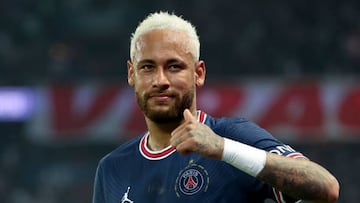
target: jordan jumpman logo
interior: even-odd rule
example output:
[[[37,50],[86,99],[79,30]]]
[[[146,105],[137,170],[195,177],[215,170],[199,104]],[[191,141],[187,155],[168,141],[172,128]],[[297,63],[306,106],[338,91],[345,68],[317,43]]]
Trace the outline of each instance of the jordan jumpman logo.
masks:
[[[130,189],[130,187],[128,187],[127,190],[126,194],[125,192],[121,200],[121,203],[133,203],[133,201],[128,198],[128,194]]]

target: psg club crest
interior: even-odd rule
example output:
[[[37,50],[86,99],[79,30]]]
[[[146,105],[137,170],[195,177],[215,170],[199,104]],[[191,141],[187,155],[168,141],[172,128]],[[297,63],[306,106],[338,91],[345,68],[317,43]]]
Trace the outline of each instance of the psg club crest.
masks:
[[[201,191],[206,192],[208,187],[209,182],[209,178],[208,173],[204,167],[195,163],[192,162],[194,161],[190,161],[189,165],[185,168],[179,172],[179,175],[176,180],[175,187],[175,191],[177,196],[179,197],[183,195],[187,195],[188,196],[193,195]]]

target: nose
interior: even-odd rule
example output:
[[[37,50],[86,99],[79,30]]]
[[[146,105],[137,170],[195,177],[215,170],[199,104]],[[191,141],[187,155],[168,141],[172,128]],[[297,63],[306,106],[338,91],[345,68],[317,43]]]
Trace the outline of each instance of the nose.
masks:
[[[154,87],[159,87],[163,89],[168,87],[169,85],[169,80],[167,75],[163,68],[158,68],[154,77],[153,84]]]

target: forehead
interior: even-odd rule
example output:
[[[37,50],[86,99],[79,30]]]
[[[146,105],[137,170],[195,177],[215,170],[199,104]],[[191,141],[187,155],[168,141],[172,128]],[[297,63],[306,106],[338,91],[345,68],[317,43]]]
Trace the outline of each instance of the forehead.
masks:
[[[181,31],[167,30],[152,30],[140,36],[135,44],[135,50],[134,60],[138,61],[144,58],[170,57],[185,57],[184,59],[192,56],[191,51],[192,46],[191,45],[189,37],[186,33]]]

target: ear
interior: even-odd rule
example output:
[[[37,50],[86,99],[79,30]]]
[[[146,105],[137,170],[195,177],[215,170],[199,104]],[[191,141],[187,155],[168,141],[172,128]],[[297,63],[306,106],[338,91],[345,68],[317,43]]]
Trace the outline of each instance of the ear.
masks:
[[[203,85],[205,81],[206,71],[205,62],[201,60],[199,61],[198,61],[196,66],[195,69],[195,80],[196,80],[195,82],[197,86],[203,86]]]
[[[134,68],[132,63],[129,59],[127,62],[128,74],[128,83],[130,86],[134,86]]]

